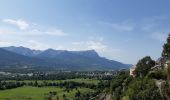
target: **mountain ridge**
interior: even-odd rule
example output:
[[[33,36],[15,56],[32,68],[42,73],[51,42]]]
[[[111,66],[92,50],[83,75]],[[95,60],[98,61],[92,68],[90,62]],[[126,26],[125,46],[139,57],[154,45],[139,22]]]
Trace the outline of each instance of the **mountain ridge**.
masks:
[[[17,54],[20,58],[21,56],[25,59],[28,59],[28,57],[30,61],[31,58],[35,60],[31,62],[27,62],[26,64],[30,64],[30,65],[43,67],[54,68],[72,70],[83,70],[87,69],[96,70],[112,70],[125,68],[129,68],[131,66],[128,64],[124,64],[120,62],[112,60],[106,59],[108,58],[100,57],[98,54],[95,50],[74,51],[62,50],[57,50],[50,48],[46,50],[32,50],[32,49],[20,46],[20,47],[11,46],[9,47],[4,47],[0,48],[1,49],[8,51],[6,52],[11,52]],[[23,61],[21,60],[16,62],[20,64]],[[6,56],[8,55],[3,55]]]

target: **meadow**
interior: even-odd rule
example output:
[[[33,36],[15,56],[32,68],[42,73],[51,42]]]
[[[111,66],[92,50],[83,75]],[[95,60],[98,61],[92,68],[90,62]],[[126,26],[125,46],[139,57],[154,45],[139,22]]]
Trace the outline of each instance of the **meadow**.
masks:
[[[16,89],[11,89],[0,91],[0,100],[46,100],[46,98],[45,98],[47,94],[51,91],[58,93],[56,95],[52,97],[52,100],[57,100],[57,95],[59,99],[59,100],[63,100],[63,94],[65,94],[66,98],[69,98],[69,100],[73,100],[74,96],[75,98],[75,94],[78,90],[79,91],[82,93],[87,93],[94,92],[94,90],[87,88],[82,88],[74,89],[69,92],[65,91],[63,88],[51,87],[43,87],[39,88],[39,87],[23,86],[25,87],[14,88]]]
[[[93,93],[96,91],[94,90],[89,88],[83,87],[79,87],[71,89],[70,88],[68,92],[65,87],[50,86],[36,87],[26,85],[22,86],[24,87],[19,87],[11,89],[0,90],[0,100],[48,100],[48,96],[50,95],[52,96],[50,96],[52,100],[64,100],[64,98],[70,98],[67,100],[72,100],[74,99],[76,94],[78,91],[82,93],[80,94],[88,94]],[[44,82],[44,81],[49,82],[58,82],[56,83],[65,82],[73,82],[89,84],[93,84],[97,85],[100,81],[96,79],[90,79],[79,78],[75,79],[59,80],[37,80],[38,84],[40,84]],[[35,80],[23,80],[18,82],[23,82],[28,83],[33,82],[34,84]],[[5,82],[17,82],[14,80],[9,80]],[[55,92],[55,95],[51,95],[50,92],[52,93]],[[65,96],[65,97],[63,96],[64,94]]]

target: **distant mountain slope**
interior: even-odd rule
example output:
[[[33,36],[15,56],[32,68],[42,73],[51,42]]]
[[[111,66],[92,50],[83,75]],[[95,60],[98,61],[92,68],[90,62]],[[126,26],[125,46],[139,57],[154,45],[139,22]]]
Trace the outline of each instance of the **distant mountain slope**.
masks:
[[[121,63],[117,61],[107,59],[99,56],[96,51],[92,50],[82,51],[74,51],[60,50],[48,49],[44,51],[36,50],[32,50],[28,48],[22,47],[16,47],[13,46],[9,47],[2,47],[4,48],[0,50],[0,55],[2,51],[2,55],[9,59],[11,56],[11,59],[13,59],[17,58],[16,62],[15,60],[14,60],[16,64],[20,65],[21,64],[33,65],[35,67],[39,66],[39,68],[45,67],[52,68],[60,69],[75,70],[111,70],[118,69],[127,68],[131,65]],[[8,63],[4,63],[8,65],[11,63],[13,63],[13,60],[9,60]],[[2,62],[0,62],[0,64],[5,64]],[[5,50],[6,52],[7,53],[3,53]],[[8,59],[4,60],[5,61]]]
[[[47,65],[46,62],[42,59],[40,59],[29,57],[22,55],[12,52],[5,50],[1,48],[0,49],[0,67],[16,67],[20,66],[18,67],[29,66],[43,66]]]
[[[11,46],[9,47],[3,47],[3,49],[13,52],[18,53],[16,54],[20,54],[26,56],[34,56],[42,52],[43,51],[37,50],[31,50],[31,49],[20,46],[20,47]]]
[[[98,55],[94,50],[80,51],[74,51],[58,50],[48,49],[36,56],[38,58],[43,58],[47,60],[54,61],[52,62],[57,62],[61,64],[68,65],[66,66],[70,69],[95,69],[93,70],[98,69],[102,70],[107,69],[115,69],[126,68],[130,65],[123,64],[119,62],[113,60],[109,60],[105,58],[103,58],[99,56]]]

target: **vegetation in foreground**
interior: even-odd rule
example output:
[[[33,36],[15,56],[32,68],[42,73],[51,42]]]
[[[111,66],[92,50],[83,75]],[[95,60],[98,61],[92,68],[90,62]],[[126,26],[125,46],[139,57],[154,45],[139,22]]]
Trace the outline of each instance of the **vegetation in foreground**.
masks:
[[[133,74],[135,75],[131,76],[130,77],[129,72],[120,72],[112,81],[110,87],[110,91],[113,100],[170,100],[170,63],[168,62],[170,57],[170,34],[169,37],[167,39],[167,43],[164,44],[163,48],[162,57],[163,59],[159,65],[158,64],[157,66],[155,61],[150,58],[152,57],[147,56],[138,61],[134,72]]]

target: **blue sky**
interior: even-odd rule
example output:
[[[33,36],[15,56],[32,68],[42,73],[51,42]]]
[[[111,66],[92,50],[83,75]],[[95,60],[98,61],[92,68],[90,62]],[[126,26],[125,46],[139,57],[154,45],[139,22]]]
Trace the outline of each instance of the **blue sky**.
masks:
[[[43,50],[49,48],[59,49],[74,50],[84,50],[93,49],[97,51],[101,56],[111,59],[127,63],[135,64],[139,59],[145,56],[150,55],[153,59],[157,59],[161,54],[163,44],[167,36],[170,31],[170,11],[169,13],[170,5],[169,7],[170,1],[168,0],[126,0],[4,0],[0,2],[0,47],[15,45],[13,46],[23,46],[28,47],[34,49],[39,49]]]

